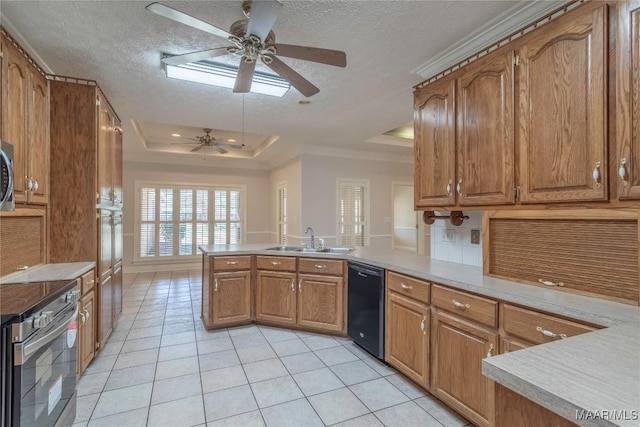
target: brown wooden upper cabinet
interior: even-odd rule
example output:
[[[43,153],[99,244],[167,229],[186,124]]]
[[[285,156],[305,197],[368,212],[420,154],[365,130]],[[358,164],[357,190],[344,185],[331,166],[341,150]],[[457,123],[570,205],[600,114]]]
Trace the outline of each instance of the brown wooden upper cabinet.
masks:
[[[418,88],[414,94],[415,156],[415,207],[422,210],[521,205],[606,201],[610,199],[639,199],[640,193],[640,159],[640,85],[639,0],[612,3],[588,2],[432,83]],[[618,32],[610,37],[610,13],[614,14],[611,27]],[[609,57],[615,58],[616,63],[609,67]],[[609,75],[609,70],[616,72],[615,78]],[[617,50],[609,56],[609,48]]]
[[[612,188],[617,188],[617,195],[619,199],[640,199],[640,0],[629,0],[623,3],[619,3],[618,14],[618,32],[616,40],[617,46],[616,58],[617,62],[616,75],[617,110],[616,135],[618,145],[612,167],[615,171],[615,184]]]
[[[49,172],[49,85],[45,77],[30,63],[28,58],[7,38],[2,36],[3,63],[2,79],[2,139],[14,146],[14,187],[16,203],[48,204]]]
[[[607,5],[595,2],[573,11],[524,38],[517,54],[517,70],[519,87],[518,100],[518,128],[520,199],[522,203],[539,203],[606,200],[608,196],[607,171],[607,76],[606,72],[607,56]]]

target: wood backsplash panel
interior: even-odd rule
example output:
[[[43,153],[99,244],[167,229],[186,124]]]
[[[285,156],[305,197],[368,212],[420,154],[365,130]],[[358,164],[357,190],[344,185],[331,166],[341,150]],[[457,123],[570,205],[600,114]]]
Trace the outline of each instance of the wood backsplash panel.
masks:
[[[553,288],[599,296],[638,305],[640,301],[640,282],[638,250],[638,220],[582,219],[524,219],[492,218],[489,222],[489,275],[537,284],[539,279],[565,283],[563,287]]]
[[[18,267],[26,265],[30,267],[39,264],[44,263],[45,258],[44,253],[44,238],[43,234],[44,226],[44,217],[28,217],[18,216],[12,217],[4,216],[0,218],[0,276],[4,276],[16,272]]]

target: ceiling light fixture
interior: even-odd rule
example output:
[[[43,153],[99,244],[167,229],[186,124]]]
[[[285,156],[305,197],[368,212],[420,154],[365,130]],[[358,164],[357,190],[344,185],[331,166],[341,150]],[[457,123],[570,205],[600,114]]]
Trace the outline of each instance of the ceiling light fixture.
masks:
[[[176,133],[172,133],[171,136],[174,137],[181,137],[181,134]]]
[[[231,143],[235,143],[236,141],[236,139],[228,139],[227,141]]]
[[[238,71],[237,67],[210,61],[201,61],[178,65],[174,65],[164,64],[167,77],[222,87],[229,88],[234,88],[236,78]],[[279,97],[283,97],[287,92],[291,85],[285,80],[278,76],[255,71],[253,78],[250,92]],[[173,56],[164,54],[163,58]]]

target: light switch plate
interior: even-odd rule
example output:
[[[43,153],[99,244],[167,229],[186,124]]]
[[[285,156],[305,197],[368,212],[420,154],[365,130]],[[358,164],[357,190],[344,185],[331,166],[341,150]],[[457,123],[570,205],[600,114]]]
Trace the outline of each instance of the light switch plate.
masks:
[[[474,244],[479,245],[480,243],[480,230],[478,229],[472,229],[471,232],[471,244]]]

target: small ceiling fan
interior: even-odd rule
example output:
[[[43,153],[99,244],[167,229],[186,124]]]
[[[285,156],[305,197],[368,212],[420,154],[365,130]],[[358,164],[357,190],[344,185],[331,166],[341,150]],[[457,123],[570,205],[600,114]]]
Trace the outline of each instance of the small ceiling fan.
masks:
[[[277,0],[243,0],[242,9],[246,18],[233,23],[228,32],[187,14],[157,2],[149,4],[145,9],[172,20],[190,26],[230,41],[234,46],[215,48],[161,59],[165,64],[178,65],[205,60],[224,55],[231,54],[241,58],[233,91],[237,93],[245,93],[250,91],[256,64],[258,58],[268,67],[292,85],[305,96],[309,97],[319,92],[318,88],[278,58],[287,57],[341,67],[346,67],[346,54],[341,51],[294,45],[275,43],[275,34],[271,30],[280,12],[282,6]]]
[[[234,149],[241,150],[246,144],[233,144],[226,142],[227,140],[216,138],[210,135],[213,129],[204,128],[205,135],[193,138],[183,137],[183,138],[195,141],[197,142],[172,143],[175,144],[196,144],[198,145],[189,151],[196,152],[206,147],[213,149],[217,151],[222,154],[228,153],[227,149]]]

